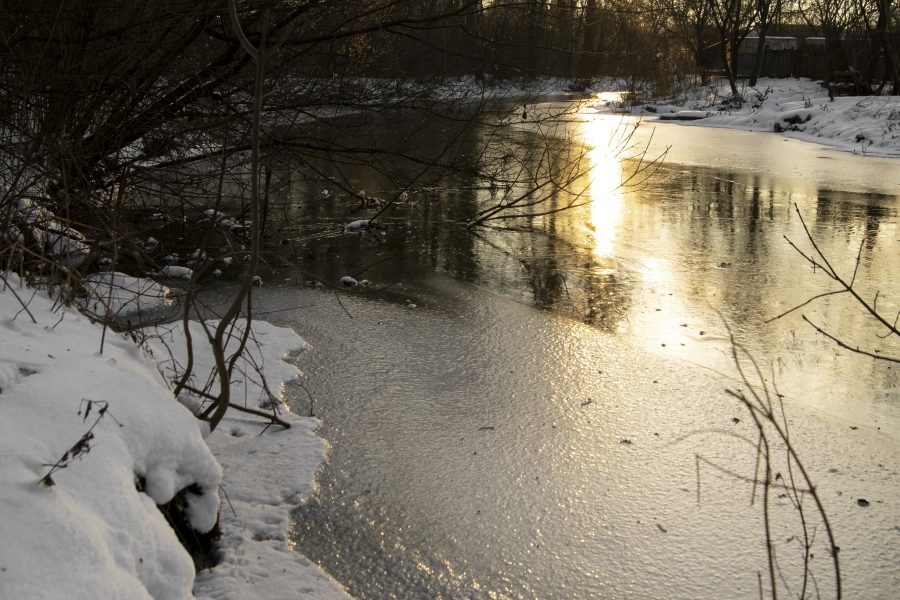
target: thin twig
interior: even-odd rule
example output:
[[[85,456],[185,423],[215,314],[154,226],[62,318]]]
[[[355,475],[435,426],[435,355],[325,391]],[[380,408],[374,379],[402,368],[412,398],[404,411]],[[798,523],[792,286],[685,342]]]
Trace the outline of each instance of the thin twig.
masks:
[[[870,357],[874,359],[887,361],[900,364],[900,359],[889,356],[863,350],[857,346],[858,347],[852,347],[835,336],[829,333],[814,323],[804,315],[801,317],[818,332],[832,340],[839,346],[849,351]]]

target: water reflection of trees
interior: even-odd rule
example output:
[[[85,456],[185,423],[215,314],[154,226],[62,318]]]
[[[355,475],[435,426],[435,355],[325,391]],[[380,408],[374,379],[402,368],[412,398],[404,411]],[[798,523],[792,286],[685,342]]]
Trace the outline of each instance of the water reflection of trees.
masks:
[[[611,332],[620,329],[636,310],[635,295],[647,292],[633,253],[657,256],[671,271],[668,284],[691,307],[716,306],[730,322],[759,331],[760,343],[783,344],[777,333],[767,333],[759,324],[800,293],[777,285],[786,272],[799,268],[786,251],[783,236],[796,226],[788,210],[794,200],[815,209],[814,225],[820,238],[858,230],[866,239],[867,252],[876,246],[882,221],[896,218],[896,209],[877,198],[825,192],[807,196],[761,174],[667,165],[637,190],[624,190],[622,206],[614,216],[612,245],[607,255],[595,252],[596,237],[591,230],[591,175],[585,148],[577,139],[562,134],[537,137],[535,131],[522,127],[500,127],[484,117],[461,135],[451,124],[400,111],[389,112],[322,133],[338,141],[332,145],[345,150],[380,144],[393,159],[346,154],[283,163],[290,186],[280,199],[288,207],[274,212],[288,217],[282,225],[292,231],[290,243],[280,247],[283,257],[297,261],[317,278],[333,282],[343,274],[362,274],[380,286],[416,279],[436,270],[540,307],[549,308]],[[563,177],[580,174],[547,194],[541,209],[473,232],[464,227],[474,214],[505,196],[522,192],[542,177]],[[446,168],[427,171],[410,190],[410,197],[379,216],[379,228],[367,236],[342,235],[343,223],[373,214],[353,192],[385,197],[405,186],[421,172],[421,157],[435,161],[435,148],[453,148]],[[333,191],[328,200],[321,197],[322,187]]]
[[[285,260],[299,263],[315,277],[330,282],[344,274],[365,272],[365,277],[385,285],[439,271],[542,307],[550,307],[598,326],[613,329],[629,303],[617,275],[593,255],[585,241],[583,211],[574,216],[556,211],[586,202],[585,191],[589,181],[584,161],[585,148],[564,138],[523,128],[500,126],[488,118],[461,134],[453,126],[406,111],[391,111],[376,118],[328,128],[321,136],[331,136],[330,146],[342,149],[313,160],[292,155],[275,167],[290,172],[279,179],[284,183],[272,214],[281,217],[273,235],[284,239],[274,246]],[[478,211],[507,195],[526,193],[548,178],[568,181],[569,186],[549,185],[539,209],[493,227],[470,231],[464,227]],[[379,216],[376,230],[367,236],[343,236],[342,225],[351,220],[371,216],[373,210],[363,205],[358,197],[363,189],[368,195],[386,197],[409,185],[409,200],[395,205]],[[435,150],[452,147],[452,157],[437,168],[421,173],[422,162],[439,163]],[[346,148],[373,148],[372,156],[346,156]],[[322,198],[322,189],[330,190],[328,198]],[[390,154],[391,163],[380,161]]]
[[[897,216],[895,197],[879,194],[841,192],[819,189],[816,194],[815,217],[813,224],[814,232],[818,235],[827,235],[830,228],[836,223],[840,224],[847,240],[851,238],[855,228],[862,221],[862,232],[867,250],[872,251],[876,245],[881,222]]]

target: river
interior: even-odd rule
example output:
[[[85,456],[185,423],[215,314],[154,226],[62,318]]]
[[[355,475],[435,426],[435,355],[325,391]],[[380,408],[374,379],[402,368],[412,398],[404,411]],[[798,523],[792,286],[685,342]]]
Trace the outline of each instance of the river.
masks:
[[[760,490],[753,485],[756,433],[746,409],[724,391],[748,389],[735,370],[726,325],[761,366],[762,377],[782,395],[792,443],[808,469],[835,529],[846,597],[889,598],[900,588],[900,529],[896,471],[900,454],[900,394],[896,367],[840,349],[802,320],[801,314],[846,341],[898,355],[898,344],[881,339],[867,316],[846,295],[822,298],[778,320],[768,320],[832,288],[786,241],[811,251],[803,224],[839,273],[855,276],[861,292],[889,316],[895,314],[900,171],[895,160],[851,156],[769,134],[640,122],[623,153],[608,152],[605,144],[635,122],[583,111],[564,123],[509,127],[510,135],[533,135],[537,127],[556,141],[587,148],[574,195],[554,198],[554,207],[578,198],[574,209],[469,233],[463,225],[475,211],[519,189],[463,183],[411,187],[407,201],[380,216],[379,227],[366,236],[342,235],[340,224],[375,213],[333,187],[326,203],[317,188],[339,180],[296,176],[281,241],[288,263],[256,301],[260,316],[295,328],[312,346],[297,359],[305,376],[286,390],[296,411],[306,413],[311,396],[331,451],[315,497],[297,511],[292,539],[298,550],[323,566],[359,598],[756,598],[768,579]],[[789,495],[773,493],[772,529],[784,593],[802,588],[801,526]],[[815,532],[811,570],[825,598],[835,586],[822,523],[809,516]],[[361,165],[342,172],[341,186],[387,196],[399,188]],[[634,169],[636,152],[652,159],[668,148],[650,177],[620,185]],[[337,283],[343,274],[371,280],[368,288],[321,290],[313,282]],[[403,129],[392,122],[371,124],[372,136]],[[512,157],[511,165],[533,165],[530,157]]]

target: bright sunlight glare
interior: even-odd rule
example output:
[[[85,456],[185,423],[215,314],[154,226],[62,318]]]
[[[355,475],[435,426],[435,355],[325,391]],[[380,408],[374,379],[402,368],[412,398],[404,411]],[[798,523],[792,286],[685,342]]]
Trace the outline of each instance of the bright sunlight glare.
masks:
[[[588,153],[590,168],[589,194],[591,198],[589,232],[593,238],[594,254],[602,258],[611,258],[615,253],[615,243],[624,200],[622,189],[622,157],[615,152],[627,123],[623,121],[590,115],[585,115],[580,132],[583,140],[591,148]]]

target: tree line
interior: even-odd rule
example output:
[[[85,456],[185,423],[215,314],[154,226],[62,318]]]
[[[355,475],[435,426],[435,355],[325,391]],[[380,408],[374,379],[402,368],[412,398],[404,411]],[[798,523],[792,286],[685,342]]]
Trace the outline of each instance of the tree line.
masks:
[[[897,3],[890,0],[513,0],[245,0],[236,4],[252,43],[263,35],[262,14],[270,14],[266,34],[273,49],[266,73],[268,82],[288,77],[320,82],[305,89],[278,87],[286,105],[308,106],[335,100],[341,89],[327,80],[360,77],[431,79],[472,75],[482,78],[531,78],[550,75],[580,79],[606,75],[654,79],[664,87],[672,78],[707,73],[709,52],[719,53],[721,70],[734,83],[738,76],[737,57],[741,44],[754,34],[761,51],[767,36],[789,34],[824,38],[830,73],[852,65],[848,40],[868,39],[885,80],[900,89]],[[225,1],[167,0],[139,4],[122,0],[8,0],[0,10],[0,129],[5,135],[2,151],[4,176],[17,173],[17,160],[40,166],[41,176],[52,182],[51,196],[81,201],[98,189],[107,189],[134,157],[160,149],[176,130],[180,136],[246,121],[242,95],[250,94],[251,61],[229,28]],[[12,187],[22,186],[22,172]]]

